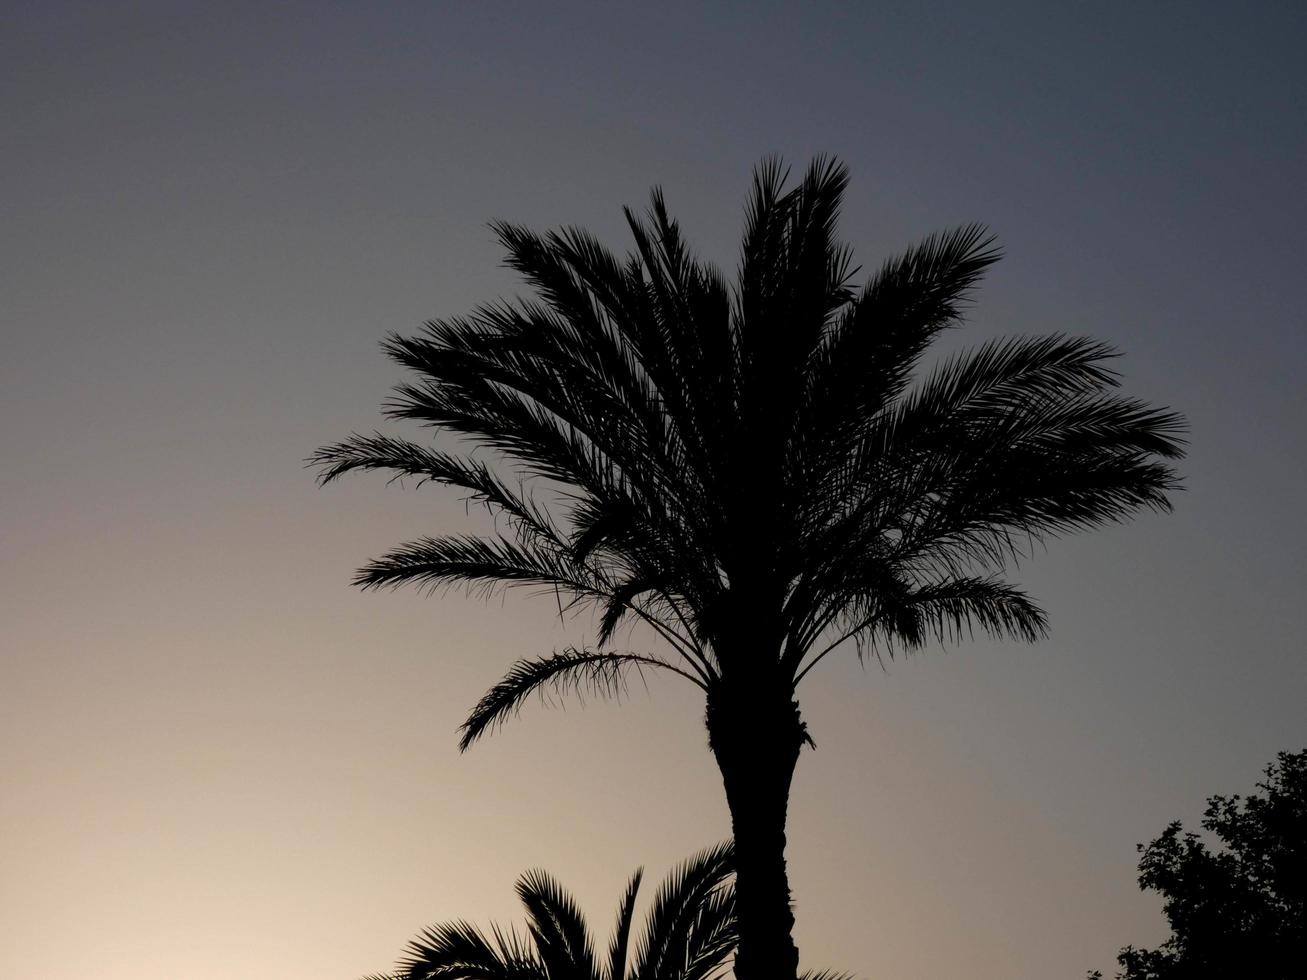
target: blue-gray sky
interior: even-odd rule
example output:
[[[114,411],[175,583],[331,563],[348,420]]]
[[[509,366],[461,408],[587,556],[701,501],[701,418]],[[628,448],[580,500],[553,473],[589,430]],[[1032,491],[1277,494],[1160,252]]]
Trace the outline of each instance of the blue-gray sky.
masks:
[[[320,444],[373,425],[396,370],[379,355],[378,339],[521,288],[501,266],[486,221],[584,225],[624,248],[620,211],[660,183],[701,254],[733,268],[749,171],[764,154],[837,153],[853,171],[843,230],[866,268],[931,231],[976,219],[990,224],[1006,248],[956,345],[1005,333],[1084,332],[1121,346],[1127,389],[1189,416],[1192,448],[1175,514],[1052,545],[1019,572],[1051,612],[1052,638],[1038,646],[975,644],[863,670],[850,655],[805,681],[804,706],[820,749],[802,758],[791,815],[791,857],[803,962],[872,977],[1043,980],[1110,966],[1117,947],[1164,937],[1157,901],[1134,886],[1134,847],[1177,817],[1195,824],[1208,793],[1247,791],[1276,750],[1307,746],[1307,679],[1299,621],[1307,551],[1303,516],[1307,115],[1307,14],[1301,4],[258,4],[7,3],[0,24],[0,220],[0,583],[5,613],[0,665],[0,976],[313,980],[383,970],[418,926],[448,918],[515,921],[514,876],[541,864],[573,886],[600,929],[637,863],[654,875],[728,830],[693,691],[656,683],[624,705],[537,711],[460,758],[453,728],[512,659],[584,637],[585,621],[559,626],[550,602],[356,594],[347,584],[352,567],[399,540],[466,524],[459,500],[359,479],[319,492],[299,461]]]

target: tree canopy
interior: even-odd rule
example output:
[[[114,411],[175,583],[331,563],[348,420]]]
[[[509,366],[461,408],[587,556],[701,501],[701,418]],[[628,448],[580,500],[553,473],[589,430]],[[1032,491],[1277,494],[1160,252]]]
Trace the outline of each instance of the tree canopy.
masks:
[[[1146,847],[1140,844],[1139,883],[1141,888],[1161,893],[1172,936],[1157,949],[1124,948],[1119,955],[1117,980],[1226,980],[1243,977],[1276,980],[1302,977],[1307,965],[1307,752],[1281,753],[1265,771],[1265,781],[1256,785],[1261,794],[1210,797],[1201,824],[1216,846],[1175,822]]]
[[[935,339],[961,323],[975,288],[1001,252],[980,224],[930,236],[864,277],[837,229],[849,173],[834,159],[817,158],[794,187],[779,160],[765,161],[754,173],[735,276],[695,256],[657,189],[645,216],[625,211],[634,247],[622,257],[579,228],[541,234],[506,222],[492,227],[533,296],[430,322],[417,337],[391,336],[384,349],[411,373],[385,408],[388,416],[432,427],[449,448],[434,448],[384,434],[356,434],[315,454],[324,483],[353,471],[381,471],[456,488],[497,515],[492,534],[445,533],[404,543],[361,568],[355,581],[364,587],[532,587],[599,612],[594,646],[521,659],[480,701],[462,727],[464,748],[516,712],[531,693],[585,689],[615,692],[631,671],[669,670],[703,691],[708,742],[722,775],[736,849],[739,944],[734,969],[745,980],[797,980],[799,963],[784,850],[791,780],[803,745],[812,745],[796,689],[814,667],[839,648],[879,656],[981,632],[1032,641],[1045,634],[1045,613],[1007,574],[1039,542],[1170,507],[1185,422],[1178,414],[1121,392],[1113,348],[1090,338],[1055,335],[993,340],[934,363],[923,362]],[[662,640],[652,652],[615,650],[625,625],[644,624]]]

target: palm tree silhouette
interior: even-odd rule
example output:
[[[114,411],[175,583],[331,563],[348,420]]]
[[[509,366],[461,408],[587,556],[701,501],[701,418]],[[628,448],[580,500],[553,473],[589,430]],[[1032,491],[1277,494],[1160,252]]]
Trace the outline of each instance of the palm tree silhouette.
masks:
[[[877,656],[981,631],[1033,641],[1045,633],[1045,615],[1025,593],[999,576],[1007,565],[1045,538],[1121,520],[1140,509],[1166,510],[1178,479],[1168,461],[1183,456],[1181,416],[1119,394],[1109,345],[1061,335],[992,341],[919,374],[918,363],[934,338],[959,321],[972,289],[999,254],[989,233],[975,225],[932,236],[884,265],[858,290],[850,251],[835,235],[847,171],[834,160],[817,159],[792,190],[780,161],[765,161],[754,174],[735,282],[691,254],[657,189],[646,217],[625,211],[636,249],[621,260],[582,229],[540,234],[501,221],[491,227],[537,298],[486,305],[466,316],[432,321],[419,337],[390,336],[383,347],[417,379],[397,387],[386,414],[425,423],[469,446],[493,449],[498,469],[464,451],[445,451],[378,434],[353,436],[314,455],[324,484],[352,470],[382,470],[458,487],[499,515],[495,535],[425,537],[385,554],[358,571],[359,586],[534,586],[600,610],[595,646],[519,661],[477,704],[461,730],[463,748],[514,713],[532,691],[617,688],[630,670],[667,669],[703,690],[710,747],[722,774],[737,851],[740,941],[735,970],[741,978],[795,977],[798,962],[784,853],[788,791],[801,747],[811,743],[795,691],[814,666],[846,642]],[[612,650],[610,643],[627,622],[642,623],[666,645],[662,654]]]
[[[427,928],[410,943],[396,973],[364,980],[706,980],[721,975],[737,941],[732,848],[728,842],[698,854],[672,872],[657,894],[638,943],[631,949],[635,904],[643,872],[636,870],[619,905],[614,932],[605,957],[597,957],[586,922],[574,900],[550,875],[538,870],[528,872],[517,881],[516,890],[528,913],[527,937],[494,926],[488,936],[463,920]]]

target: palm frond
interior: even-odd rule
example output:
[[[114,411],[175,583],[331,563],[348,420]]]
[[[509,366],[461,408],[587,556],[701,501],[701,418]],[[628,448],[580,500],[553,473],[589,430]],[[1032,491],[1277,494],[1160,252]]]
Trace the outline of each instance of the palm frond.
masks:
[[[794,604],[814,603],[873,554],[898,567],[915,567],[919,574],[957,576],[974,567],[997,569],[1028,552],[1030,545],[1049,536],[1120,520],[1142,508],[1166,509],[1178,482],[1172,468],[1162,461],[1183,454],[1182,423],[1176,413],[1152,408],[1136,400],[1107,393],[1117,382],[1103,362],[1116,355],[1109,347],[1082,339],[1053,337],[998,342],[950,362],[876,422],[824,495],[818,495],[810,511],[814,522],[804,553],[810,557]]]
[[[492,926],[488,936],[463,920],[427,928],[409,943],[394,975],[378,975],[364,980],[653,980],[708,980],[719,975],[737,943],[733,881],[733,846],[728,842],[696,855],[673,871],[663,884],[648,916],[637,964],[628,970],[630,935],[642,872],[637,870],[631,878],[619,906],[616,926],[602,970],[596,960],[585,920],[573,897],[551,875],[536,869],[520,877],[515,888],[530,917],[526,936]]]
[[[537,956],[528,944],[514,934],[492,929],[492,938],[488,938],[468,922],[459,921],[434,926],[423,930],[408,946],[398,965],[405,980],[549,980],[550,976],[543,961]]]
[[[637,608],[634,603],[638,596],[660,588],[660,582],[633,577],[617,585],[603,604],[603,612],[599,626],[596,632],[596,642],[601,647],[607,645],[612,638],[624,616],[629,612]]]
[[[626,980],[626,968],[636,899],[643,877],[643,869],[637,869],[631,878],[619,906],[612,939],[609,947],[607,961],[607,970],[602,980]]]
[[[516,892],[528,911],[529,921],[528,927],[536,948],[536,955],[544,962],[550,977],[565,977],[577,980],[600,980],[596,968],[592,944],[584,918],[574,900],[549,874],[537,869],[526,873],[517,881]]]
[[[918,587],[908,593],[901,609],[892,616],[900,622],[894,632],[911,638],[914,646],[927,636],[940,643],[957,642],[965,636],[970,637],[977,629],[993,637],[1009,637],[1033,643],[1047,635],[1046,615],[1023,591],[995,578],[963,577]],[[914,625],[908,628],[903,627],[903,619],[913,619]]]
[[[532,540],[513,541],[503,537],[491,538],[462,535],[423,538],[406,544],[373,560],[356,574],[355,583],[366,588],[393,587],[414,584],[433,590],[460,585],[486,596],[506,587],[534,586],[567,597],[567,604],[595,602],[604,608],[599,643],[608,643],[623,616],[629,611],[650,625],[677,652],[694,674],[684,674],[698,684],[712,675],[712,665],[689,631],[683,603],[659,584],[662,578],[675,577],[664,568],[654,580],[632,579],[612,583],[603,569],[590,562],[577,562],[566,545],[541,533]],[[640,594],[652,590],[658,590],[652,601],[639,600]],[[661,606],[672,613],[667,618],[652,613]],[[637,562],[642,552],[634,552]]]
[[[391,338],[387,347],[394,358],[423,376],[423,383],[400,385],[388,413],[450,430],[507,455],[528,473],[564,484],[579,496],[578,518],[592,511],[621,513],[623,535],[657,565],[676,565],[687,595],[713,587],[712,579],[685,558],[694,556],[704,536],[704,493],[693,466],[684,466],[686,447],[668,424],[661,393],[653,392],[638,360],[611,329],[587,329],[526,304],[522,310],[503,306],[482,309],[469,318],[433,321],[425,338]],[[584,352],[607,346],[611,355],[597,360]]]
[[[775,386],[771,394],[789,398],[795,386],[784,382],[783,377],[795,378],[821,337],[831,313],[852,298],[846,287],[850,272],[849,251],[836,240],[836,227],[848,176],[848,169],[830,157],[816,157],[794,190],[782,195],[774,181],[780,172],[775,170],[756,181],[750,202],[736,297],[737,323],[748,332],[740,337],[746,361],[745,369],[762,371],[755,381]]]
[[[969,225],[945,234],[932,236],[885,265],[839,313],[810,357],[806,372],[804,400],[794,428],[795,460],[806,474],[801,490],[820,495],[830,472],[844,465],[871,419],[891,405],[908,384],[911,371],[932,340],[947,327],[956,324],[974,286],[1000,255],[992,236],[981,225]]]
[[[508,585],[533,585],[560,589],[574,596],[599,597],[608,591],[593,570],[575,565],[564,550],[543,547],[538,544],[466,535],[450,535],[442,537],[425,537],[401,546],[379,557],[358,571],[354,583],[365,588],[395,587],[412,583],[434,589],[450,585],[461,585],[489,590]]]
[[[356,433],[346,440],[322,447],[310,457],[309,464],[319,469],[319,484],[325,485],[352,471],[383,470],[393,474],[392,479],[408,476],[418,477],[419,484],[430,481],[468,491],[473,498],[510,517],[534,534],[556,541],[558,534],[547,512],[523,493],[513,491],[485,464],[449,453],[436,451],[409,441],[376,433],[367,437]]]
[[[700,853],[678,867],[662,884],[647,918],[647,925],[638,947],[632,980],[656,980],[682,976],[691,960],[691,944],[700,912],[719,889],[733,887],[728,884],[734,872],[734,844],[726,842]],[[716,951],[723,960],[733,949],[734,945],[702,943],[699,952]],[[701,955],[696,969],[703,970],[705,957]]]
[[[533,694],[571,694],[588,692],[602,697],[619,697],[626,689],[627,673],[631,670],[638,672],[645,668],[670,670],[702,686],[702,682],[671,664],[654,657],[625,653],[594,652],[570,649],[547,657],[517,661],[503,678],[482,697],[461,727],[460,750],[464,751],[479,737],[502,724],[509,716],[517,713],[526,699]]]
[[[697,502],[710,531],[715,509],[707,505],[720,490],[722,449],[732,436],[728,423],[736,390],[736,346],[731,323],[729,293],[718,270],[695,262],[684,247],[678,224],[669,218],[661,192],[654,189],[646,221],[627,208],[623,210],[636,247],[628,272],[632,294],[639,297],[638,315],[621,320],[622,333],[654,386],[667,423],[685,450],[685,463],[706,499]]]
[[[734,952],[738,944],[738,928],[736,895],[733,888],[718,888],[699,908],[689,932],[686,945],[686,966],[683,980],[711,980],[724,972],[726,961]]]
[[[917,586],[882,574],[863,590],[850,595],[842,608],[830,611],[821,622],[838,624],[836,637],[802,666],[794,665],[796,686],[819,661],[847,640],[855,640],[860,658],[867,644],[892,656],[896,648],[913,651],[932,639],[940,644],[957,642],[978,630],[992,637],[1009,637],[1033,643],[1047,634],[1047,615],[1021,590],[994,577],[959,577]]]
[[[924,408],[931,395],[904,411],[936,416],[894,434],[893,459],[916,459],[895,487],[896,500],[883,493],[878,504],[898,519],[900,556],[932,554],[941,559],[975,561],[997,567],[1022,554],[1020,538],[1041,542],[1046,537],[1122,521],[1140,509],[1170,510],[1170,495],[1180,488],[1176,472],[1168,462],[1184,455],[1183,422],[1175,413],[1085,386],[1081,391],[1060,383],[1061,396],[1051,394],[1048,374],[1034,370],[1009,382],[975,385],[953,374],[944,387],[962,402],[950,417]]]
[[[1106,365],[1121,355],[1110,346],[1090,338],[1056,335],[1008,338],[991,341],[976,349],[953,356],[931,372],[902,405],[902,414],[943,420],[966,408],[1010,408],[1013,398],[1057,398],[1119,386],[1119,376]]]

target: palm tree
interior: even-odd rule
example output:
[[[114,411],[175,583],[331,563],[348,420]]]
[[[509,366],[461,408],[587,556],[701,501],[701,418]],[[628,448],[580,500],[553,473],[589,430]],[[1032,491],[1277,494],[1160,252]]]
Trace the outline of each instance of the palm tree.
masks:
[[[527,937],[493,927],[489,937],[464,920],[429,927],[410,943],[396,973],[364,980],[707,980],[720,976],[737,942],[732,848],[729,843],[705,850],[674,870],[656,896],[633,958],[629,956],[635,903],[643,872],[634,872],[619,906],[614,933],[605,958],[597,957],[584,919],[572,897],[550,876],[539,869],[522,875],[515,888],[528,913]]]
[[[582,229],[540,234],[505,222],[492,225],[512,267],[536,290],[536,299],[488,304],[466,316],[432,321],[418,337],[391,336],[383,347],[417,379],[398,386],[385,412],[457,437],[454,450],[436,449],[379,434],[353,436],[314,455],[324,484],[352,470],[381,470],[457,487],[498,514],[495,534],[427,537],[396,548],[358,571],[360,586],[533,586],[599,609],[596,645],[519,661],[477,704],[461,730],[463,749],[516,711],[533,691],[619,687],[626,672],[654,668],[678,675],[704,692],[709,745],[722,775],[737,850],[740,935],[736,972],[744,980],[795,976],[798,961],[784,854],[787,802],[799,750],[811,741],[796,698],[797,685],[829,654],[845,645],[880,656],[980,631],[1032,641],[1045,633],[1045,616],[1029,596],[1000,576],[1009,563],[1049,537],[1121,520],[1141,509],[1167,510],[1178,479],[1168,461],[1183,456],[1181,417],[1118,393],[1112,348],[1095,340],[1057,335],[997,340],[918,371],[930,342],[959,321],[971,291],[999,254],[986,230],[974,225],[924,239],[855,288],[851,252],[835,235],[847,170],[820,158],[792,190],[780,162],[765,161],[754,173],[736,279],[693,257],[657,189],[646,217],[625,211],[635,249],[621,260]],[[616,651],[610,646],[623,623],[641,623],[660,638],[662,653]],[[489,447],[494,465],[459,450]]]

